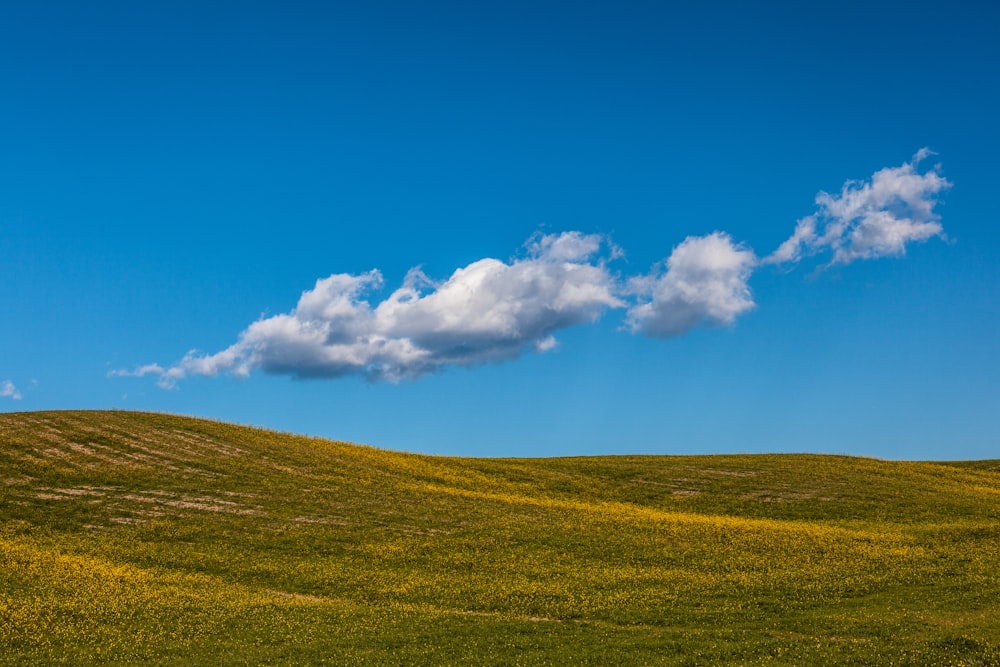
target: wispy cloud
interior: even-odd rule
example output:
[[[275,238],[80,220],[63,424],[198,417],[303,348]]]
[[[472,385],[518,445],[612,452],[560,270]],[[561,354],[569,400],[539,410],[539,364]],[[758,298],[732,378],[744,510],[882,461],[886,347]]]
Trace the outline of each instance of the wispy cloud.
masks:
[[[162,387],[167,389],[172,388],[176,385],[176,380],[181,379],[185,375],[178,370],[170,369],[165,369],[157,363],[153,363],[138,367],[132,370],[124,369],[116,369],[108,372],[108,377],[143,377],[149,375],[154,376],[158,378],[157,384]]]
[[[185,377],[227,374],[242,378],[257,370],[303,378],[359,375],[374,381],[394,381],[421,376],[449,366],[470,366],[513,359],[529,351],[544,353],[557,345],[554,335],[565,328],[596,322],[608,309],[626,309],[626,330],[657,339],[681,336],[697,326],[729,326],[756,306],[748,283],[754,271],[764,264],[794,263],[821,252],[831,253],[828,265],[903,254],[907,244],[944,234],[935,208],[939,194],[952,185],[934,167],[921,173],[918,166],[931,153],[925,148],[901,166],[879,170],[867,181],[847,181],[838,196],[822,192],[816,197],[818,211],[799,220],[792,235],[763,260],[723,231],[685,239],[647,275],[624,277],[613,274],[607,265],[624,254],[604,236],[573,231],[532,237],[521,257],[508,261],[485,258],[458,269],[443,282],[434,281],[417,268],[410,271],[399,288],[374,305],[367,300],[385,285],[378,269],[360,275],[336,274],[317,280],[290,312],[257,320],[240,333],[235,343],[213,355],[191,350],[179,363],[166,367],[153,363],[130,370],[113,370],[109,376],[156,376],[158,386],[170,389]],[[8,381],[3,387],[8,396],[17,392]]]
[[[411,270],[400,287],[374,307],[364,297],[384,284],[377,269],[362,275],[335,274],[317,281],[313,289],[303,292],[293,311],[256,321],[241,333],[235,344],[215,354],[192,352],[170,369],[152,364],[130,371],[113,371],[114,375],[155,375],[165,388],[190,375],[213,376],[225,373],[244,378],[254,370],[304,377],[336,377],[359,374],[373,380],[396,380],[416,377],[450,365],[467,366],[516,358],[527,350],[543,352],[554,347],[556,331],[597,320],[605,309],[625,306],[616,295],[616,281],[605,264],[617,250],[600,236],[571,232],[537,237],[528,243],[526,256],[509,262],[486,258],[459,269],[442,283],[435,283],[418,269]]]
[[[21,400],[22,396],[20,392],[14,384],[10,380],[6,380],[0,383],[0,397],[6,397],[15,400]]]
[[[665,270],[654,271],[650,275],[633,278],[630,282],[631,291],[643,300],[628,310],[627,323],[632,331],[659,338],[665,338],[678,336],[699,325],[720,326],[732,324],[738,316],[755,307],[747,282],[758,261],[752,250],[734,244],[730,236],[720,231],[701,237],[688,237],[674,249],[665,264]]]
[[[769,256],[764,259],[764,263],[799,262],[804,256],[826,251],[832,252],[831,264],[847,264],[855,260],[904,255],[907,244],[943,235],[943,229],[935,209],[940,194],[952,184],[940,175],[936,165],[922,174],[919,170],[920,163],[933,153],[924,147],[902,166],[878,170],[868,181],[847,181],[837,196],[822,191],[816,196],[817,211],[799,220],[792,236],[784,242]]]

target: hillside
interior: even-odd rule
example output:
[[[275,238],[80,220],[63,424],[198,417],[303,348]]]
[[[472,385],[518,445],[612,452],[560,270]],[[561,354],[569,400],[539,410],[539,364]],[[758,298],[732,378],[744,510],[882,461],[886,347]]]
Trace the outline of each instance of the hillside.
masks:
[[[620,457],[502,460],[419,456],[190,418],[125,412],[0,413],[0,664],[530,664],[1000,664],[1000,462],[924,463],[807,455]]]

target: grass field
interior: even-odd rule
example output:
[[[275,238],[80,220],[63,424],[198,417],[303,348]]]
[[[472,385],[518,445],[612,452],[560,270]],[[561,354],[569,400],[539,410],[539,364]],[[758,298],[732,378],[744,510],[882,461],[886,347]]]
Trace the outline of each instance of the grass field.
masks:
[[[808,455],[624,457],[501,460],[418,456],[183,417],[125,412],[50,412],[0,415],[0,664],[595,664],[829,664],[1000,665],[1000,462],[926,463]]]

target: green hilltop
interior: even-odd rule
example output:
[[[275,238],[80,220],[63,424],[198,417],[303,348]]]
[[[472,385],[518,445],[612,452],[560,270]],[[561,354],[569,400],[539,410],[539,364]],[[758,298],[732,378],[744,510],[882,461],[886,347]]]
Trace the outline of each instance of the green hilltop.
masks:
[[[902,462],[820,455],[639,456],[540,459],[474,459],[414,455],[185,417],[127,412],[0,413],[0,664],[242,665],[247,664],[745,664],[1000,665],[1000,462]]]

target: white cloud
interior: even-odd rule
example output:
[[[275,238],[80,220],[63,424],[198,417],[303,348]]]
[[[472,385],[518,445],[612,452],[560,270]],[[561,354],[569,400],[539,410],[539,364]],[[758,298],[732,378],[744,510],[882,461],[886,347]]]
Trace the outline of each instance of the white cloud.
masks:
[[[142,377],[148,375],[163,375],[164,369],[158,364],[154,363],[138,367],[132,370],[119,369],[113,370],[108,373],[108,377]]]
[[[732,324],[738,316],[755,307],[747,282],[757,262],[752,250],[735,245],[729,235],[720,231],[701,237],[689,237],[676,247],[666,261],[666,271],[632,279],[631,290],[645,300],[628,309],[627,323],[632,331],[659,338],[678,336],[699,325],[720,326]]]
[[[109,376],[156,376],[158,386],[170,389],[185,377],[227,374],[244,379],[256,370],[305,378],[359,375],[378,382],[418,377],[448,366],[467,366],[513,359],[526,352],[545,353],[559,345],[554,334],[566,328],[596,321],[608,309],[627,308],[626,329],[655,338],[677,337],[698,326],[727,326],[756,306],[747,281],[760,264],[790,263],[820,252],[831,252],[830,264],[846,264],[855,260],[905,254],[906,244],[944,235],[935,208],[939,194],[952,185],[933,168],[921,174],[917,167],[930,153],[923,148],[908,163],[876,172],[867,182],[847,181],[838,196],[822,192],[816,197],[818,211],[799,220],[792,235],[764,260],[720,230],[701,237],[688,236],[655,271],[623,282],[610,272],[606,263],[625,254],[604,236],[574,232],[535,236],[527,242],[525,256],[506,262],[486,257],[457,270],[444,282],[434,282],[419,269],[411,269],[398,289],[374,304],[367,299],[385,285],[378,269],[360,275],[334,274],[316,281],[290,312],[257,320],[241,332],[234,344],[212,355],[193,350],[171,367],[153,363],[130,370],[113,370]],[[21,397],[8,381],[0,396]]]
[[[455,271],[447,280],[437,285],[417,269],[411,270],[399,288],[374,307],[363,297],[384,284],[381,274],[376,270],[360,275],[335,274],[317,281],[313,289],[303,292],[293,311],[256,321],[243,331],[235,344],[217,353],[208,355],[193,351],[170,369],[153,363],[130,371],[113,371],[113,375],[156,375],[165,388],[190,375],[215,376],[224,372],[244,378],[254,370],[304,377],[335,377],[358,374],[373,380],[396,380],[416,377],[450,365],[466,366],[515,358],[529,348],[542,353],[557,345],[553,334],[561,329],[597,320],[605,309],[625,307],[616,295],[617,282],[606,267],[607,256],[617,251],[600,236],[571,232],[536,237],[527,246],[527,256],[508,262],[485,258]]]
[[[777,263],[796,262],[800,260],[802,256],[803,247],[808,246],[816,240],[816,216],[810,215],[798,221],[792,236],[781,244],[771,255],[761,261],[764,263]]]
[[[9,380],[6,380],[0,383],[0,397],[8,397],[14,400],[22,400],[22,395],[13,383]]]
[[[182,378],[183,374],[173,369],[165,369],[158,364],[153,363],[138,367],[132,370],[120,369],[113,370],[108,373],[108,377],[143,377],[148,375],[152,375],[159,378],[157,384],[162,387],[168,389],[172,388],[176,385],[176,380]]]
[[[943,235],[943,229],[934,210],[941,192],[952,185],[939,174],[937,165],[922,174],[918,171],[919,163],[932,153],[924,147],[910,161],[898,167],[880,169],[867,181],[847,181],[838,196],[821,191],[816,198],[818,212],[800,219],[792,236],[762,262],[767,263],[797,262],[805,255],[827,250],[833,253],[830,264],[847,264],[855,260],[904,255],[907,244]]]

